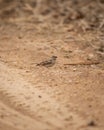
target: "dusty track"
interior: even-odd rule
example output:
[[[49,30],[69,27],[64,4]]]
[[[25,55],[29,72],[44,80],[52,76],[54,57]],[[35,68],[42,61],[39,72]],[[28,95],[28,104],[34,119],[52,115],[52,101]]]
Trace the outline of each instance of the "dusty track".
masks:
[[[91,130],[89,129],[103,130],[104,128],[103,121],[104,123],[104,101],[104,92],[103,88],[104,84],[104,72],[103,68],[98,65],[92,65],[86,66],[86,64],[81,66],[80,64],[76,66],[72,65],[65,66],[64,64],[86,62],[86,57],[91,58],[97,61],[98,59],[103,65],[103,63],[99,57],[99,53],[96,53],[96,51],[92,46],[86,47],[86,36],[85,34],[83,38],[75,33],[71,33],[67,34],[65,31],[60,28],[60,32],[54,32],[49,27],[44,33],[44,25],[42,29],[35,27],[35,29],[33,25],[26,26],[29,24],[21,24],[12,28],[11,29],[11,25],[5,26],[0,28],[1,33],[0,44],[0,130],[70,130]],[[57,55],[58,59],[55,65],[51,68],[40,67],[36,67],[36,63],[44,60],[48,58],[53,55]],[[97,41],[93,34],[87,36],[89,37],[88,42],[92,40]],[[90,121],[94,121],[94,126],[90,126],[88,125]],[[83,45],[79,43],[82,41]],[[9,29],[9,32],[6,31]],[[68,38],[66,37],[71,36]]]
[[[44,90],[44,92],[37,88],[36,88],[27,82],[23,80],[23,79],[19,74],[15,72],[16,70],[11,69],[6,66],[3,64],[1,64],[0,67],[2,70],[0,71],[2,76],[0,80],[1,86],[0,90],[1,94],[1,98],[3,102],[3,103],[7,105],[6,107],[8,107],[5,109],[10,109],[7,114],[6,116],[4,113],[4,118],[9,115],[11,117],[11,116],[14,111],[14,114],[20,115],[20,118],[24,118],[24,123],[17,127],[20,127],[21,130],[24,125],[26,125],[27,127],[26,121],[33,122],[32,127],[30,123],[29,124],[29,128],[26,127],[25,129],[47,129],[45,128],[49,129],[51,126],[51,129],[55,129],[59,128],[61,129],[68,125],[68,121],[66,120],[65,119],[73,117],[73,122],[75,122],[76,126],[83,122],[80,116],[77,115],[63,107],[60,103],[56,101],[52,98],[51,99],[49,94],[47,94]],[[12,126],[16,127],[15,126],[15,122],[19,120],[13,115],[16,120],[13,123],[12,118],[8,123],[7,121],[7,125],[11,120],[12,122]],[[42,98],[38,96],[42,95]],[[47,87],[44,83],[43,85]],[[12,112],[11,107],[13,110],[13,112]],[[35,126],[33,125],[35,122]],[[9,76],[6,75],[8,74]],[[14,76],[15,74],[15,78]],[[26,119],[27,117],[27,121]],[[38,84],[37,85],[38,87]],[[2,107],[2,104],[1,105]],[[64,116],[61,116],[62,115]],[[42,125],[42,128],[41,127]]]

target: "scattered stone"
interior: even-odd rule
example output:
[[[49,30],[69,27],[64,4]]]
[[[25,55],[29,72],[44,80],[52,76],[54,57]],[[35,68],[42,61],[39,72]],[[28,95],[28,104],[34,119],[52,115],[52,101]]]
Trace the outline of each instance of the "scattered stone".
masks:
[[[89,105],[89,108],[93,107],[91,106],[93,105]]]
[[[89,121],[87,125],[91,127],[97,126],[96,125],[95,121],[91,120],[92,121]]]
[[[31,71],[27,70],[24,72],[28,73]]]
[[[40,95],[37,97],[42,98],[42,96]]]
[[[77,69],[78,68],[73,68],[73,71],[76,71]]]
[[[98,49],[99,50],[97,51],[104,52],[104,45],[101,45]]]
[[[2,115],[1,113],[0,118],[2,118],[3,120],[4,116],[3,113]]]
[[[18,36],[18,39],[22,39],[22,36]]]

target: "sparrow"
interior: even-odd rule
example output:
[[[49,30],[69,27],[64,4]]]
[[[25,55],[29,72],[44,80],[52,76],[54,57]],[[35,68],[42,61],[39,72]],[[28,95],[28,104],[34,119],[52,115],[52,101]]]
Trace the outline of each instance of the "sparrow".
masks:
[[[51,67],[56,63],[57,56],[53,56],[48,60],[44,61],[37,64],[36,65],[36,66],[40,66]]]

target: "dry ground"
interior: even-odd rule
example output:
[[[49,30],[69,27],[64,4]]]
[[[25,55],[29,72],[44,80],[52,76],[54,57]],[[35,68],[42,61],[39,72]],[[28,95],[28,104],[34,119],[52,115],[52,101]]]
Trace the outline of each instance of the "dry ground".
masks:
[[[8,22],[4,18],[0,23],[0,130],[104,130],[104,37],[103,26],[102,22],[92,29],[92,23],[89,27],[89,23],[82,20],[78,23],[72,22],[69,24],[63,24],[64,20],[59,18],[62,21],[59,23],[56,21],[53,22],[51,17],[48,18],[47,22],[42,19],[40,21],[40,15],[38,20],[32,16],[26,19],[26,17],[20,18],[10,18]],[[47,68],[43,66],[36,66],[36,64],[49,58],[54,55],[58,56],[56,63],[53,67]]]

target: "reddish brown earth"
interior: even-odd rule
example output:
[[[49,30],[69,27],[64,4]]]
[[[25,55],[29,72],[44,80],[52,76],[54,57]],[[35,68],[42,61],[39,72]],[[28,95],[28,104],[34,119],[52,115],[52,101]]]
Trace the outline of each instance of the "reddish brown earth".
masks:
[[[29,15],[26,11],[22,10],[20,14],[26,14],[21,17],[18,15],[18,11],[14,13],[15,17],[11,15],[7,18],[3,13],[6,11],[2,10],[1,12],[0,31],[0,130],[104,130],[104,35],[103,20],[98,21],[90,23],[90,20],[88,23],[88,17],[86,14],[86,18],[79,19],[76,14],[77,11],[71,15],[75,17],[73,22],[73,17],[68,21],[66,21],[70,23],[64,23],[67,16],[63,17],[58,14],[59,19],[55,19],[52,17],[55,11],[48,14],[44,16],[43,12],[41,16],[38,8],[37,11],[39,16],[34,17],[33,14]],[[49,68],[42,66],[36,66],[36,64],[49,58],[54,55],[58,57],[54,66]],[[25,8],[33,12],[33,8],[27,4]],[[10,5],[10,9],[14,8],[18,4],[14,3]],[[92,12],[91,17],[96,18],[100,15],[94,17]],[[43,11],[48,6],[44,5]],[[97,14],[98,7],[94,10]],[[97,5],[95,2],[91,5]],[[101,8],[102,16],[104,15]],[[7,5],[4,3],[5,7]],[[55,13],[55,18],[57,17]],[[100,7],[102,6],[100,3]],[[25,17],[30,16],[27,18]]]

